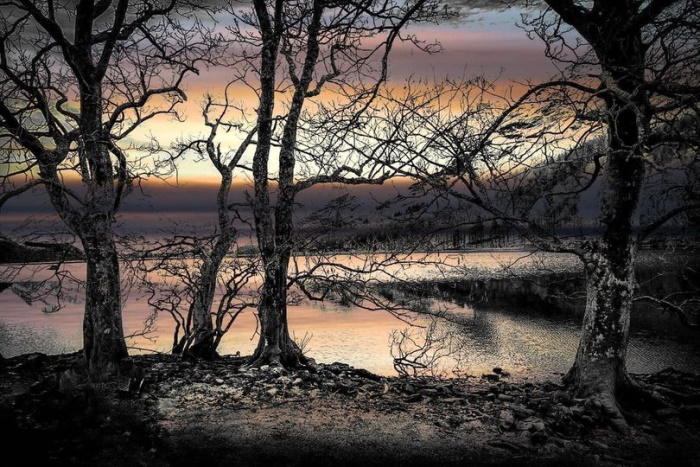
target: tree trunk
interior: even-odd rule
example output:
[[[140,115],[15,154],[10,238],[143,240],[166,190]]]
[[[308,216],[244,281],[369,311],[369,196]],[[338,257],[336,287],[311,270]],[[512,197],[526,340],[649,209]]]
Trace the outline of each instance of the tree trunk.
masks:
[[[265,278],[262,290],[258,313],[260,321],[260,339],[251,360],[253,366],[270,365],[282,365],[286,367],[297,367],[307,362],[300,349],[293,340],[289,333],[287,315],[287,271],[290,257],[289,253],[265,262]]]
[[[190,312],[193,318],[193,340],[190,347],[185,346],[184,353],[196,357],[210,360],[217,357],[215,333],[211,311],[216,291],[217,280],[220,267],[233,242],[233,236],[228,232],[224,232],[219,237],[209,257],[205,261],[202,266],[195,296],[190,308]]]
[[[112,235],[110,217],[104,216],[92,216],[91,222],[83,224],[88,231],[81,236],[86,256],[87,268],[85,313],[83,330],[84,336],[84,352],[91,378],[101,380],[118,372],[119,361],[128,356],[124,336],[121,313],[121,294],[119,265],[116,248]]]
[[[585,256],[584,261],[587,271],[587,304],[580,344],[573,367],[565,378],[579,396],[598,398],[613,418],[623,423],[618,404],[622,389],[630,383],[625,364],[628,341],[632,301],[635,284],[634,269],[636,245],[633,233],[633,224],[644,176],[644,139],[650,119],[648,97],[641,87],[644,80],[644,54],[640,31],[624,27],[635,11],[631,2],[611,2],[604,27],[588,31],[587,35],[600,61],[605,89],[603,96],[606,113],[608,148],[606,167],[606,179],[600,197],[602,201],[600,222],[603,229],[602,236]]]
[[[614,269],[605,254],[600,252],[593,252],[586,261],[587,300],[582,332],[579,346],[573,366],[565,377],[565,382],[572,386],[578,397],[598,397],[610,415],[619,414],[617,395],[625,388],[629,381],[625,366],[634,284],[633,262],[629,260],[629,266],[618,275],[614,273]]]
[[[288,205],[288,199],[279,199],[276,208],[271,206],[268,188],[268,165],[273,131],[272,120],[275,98],[276,69],[279,43],[281,38],[282,19],[284,2],[276,0],[272,18],[263,0],[254,0],[254,4],[264,42],[261,54],[260,77],[260,92],[258,114],[257,144],[253,164],[255,198],[254,211],[256,234],[264,268],[264,276],[258,312],[261,327],[259,340],[256,350],[250,360],[252,365],[259,366],[266,364],[298,366],[300,353],[298,348],[292,341],[288,333],[286,300],[287,288],[287,271],[291,249],[289,244],[280,237],[280,229],[284,230],[290,237],[292,225],[274,225],[272,213],[279,215],[280,208],[291,209]],[[279,188],[283,194],[289,188],[290,182],[284,178],[289,174],[288,159],[280,155],[280,173]],[[286,133],[289,124],[284,125]]]
[[[212,259],[207,259],[201,268],[199,280],[195,287],[197,287],[189,311],[193,320],[193,327],[191,345],[185,345],[183,352],[184,354],[206,359],[210,359],[214,358],[214,352],[212,348],[214,330],[211,315],[211,308],[215,293],[216,283],[218,272],[218,264],[215,268],[212,264]]]

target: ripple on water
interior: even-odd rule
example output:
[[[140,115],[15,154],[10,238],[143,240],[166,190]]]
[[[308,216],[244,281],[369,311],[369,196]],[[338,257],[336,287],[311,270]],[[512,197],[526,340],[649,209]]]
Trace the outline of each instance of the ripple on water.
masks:
[[[82,348],[81,341],[81,336],[79,332],[71,332],[59,331],[46,327],[38,327],[34,325],[19,323],[10,323],[0,320],[0,353],[7,358],[27,353],[38,352],[48,354],[57,354],[74,352]]]

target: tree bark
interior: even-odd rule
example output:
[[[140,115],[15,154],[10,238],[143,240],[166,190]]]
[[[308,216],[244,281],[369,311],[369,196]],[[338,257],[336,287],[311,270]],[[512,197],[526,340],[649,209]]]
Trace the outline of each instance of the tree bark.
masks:
[[[591,246],[584,259],[587,275],[587,303],[581,338],[575,361],[565,379],[579,396],[597,396],[608,409],[619,417],[618,397],[629,381],[625,363],[633,293],[635,288],[634,261],[636,246],[633,234],[633,222],[644,177],[643,146],[650,119],[648,97],[643,88],[644,78],[644,50],[640,28],[627,28],[628,22],[636,15],[638,6],[630,0],[604,4],[604,14],[592,13],[598,21],[562,15],[564,19],[574,25],[588,41],[596,53],[602,70],[608,139],[608,153],[606,165],[606,182],[601,195],[602,205],[600,222],[603,229],[602,237]]]
[[[287,274],[291,251],[290,242],[292,230],[291,218],[280,215],[290,213],[294,199],[289,190],[293,188],[293,147],[286,147],[280,157],[280,195],[275,208],[271,207],[268,182],[268,164],[273,133],[272,118],[275,101],[275,75],[279,46],[283,29],[284,1],[276,0],[272,18],[263,0],[257,0],[253,2],[259,20],[263,43],[261,57],[260,78],[261,90],[258,111],[258,139],[253,165],[255,197],[254,213],[257,238],[264,269],[264,275],[258,312],[260,323],[260,337],[256,350],[250,360],[252,365],[259,366],[266,364],[296,366],[301,362],[301,353],[290,337],[287,322]],[[289,120],[285,125],[285,134],[289,129]],[[275,214],[273,223],[273,210]]]
[[[625,363],[634,285],[634,274],[631,261],[626,271],[620,276],[615,275],[606,255],[596,252],[590,255],[586,262],[587,301],[580,343],[573,366],[564,380],[573,387],[579,397],[600,397],[605,405],[614,413],[616,405],[616,395],[624,388],[628,381]]]
[[[91,216],[91,222],[84,223],[86,231],[81,236],[86,255],[87,268],[85,313],[83,326],[84,350],[89,372],[93,380],[100,380],[118,372],[119,361],[128,356],[122,324],[120,274],[117,253],[111,230],[111,217],[102,216]]]
[[[166,98],[172,106],[161,109],[152,108],[152,97],[178,94],[182,97],[181,81],[201,57],[197,51],[190,57],[189,39],[184,39],[183,47],[166,47],[171,27],[180,30],[175,21],[168,21],[168,29],[150,27],[154,20],[170,14],[175,8],[175,3],[145,6],[124,0],[118,1],[79,0],[59,5],[22,0],[13,4],[16,14],[0,16],[4,34],[0,46],[3,85],[0,91],[0,124],[4,144],[8,141],[9,155],[3,159],[21,167],[17,174],[25,173],[30,181],[27,187],[43,184],[58,215],[80,239],[85,250],[87,267],[84,349],[91,378],[101,379],[117,370],[120,359],[127,355],[121,323],[121,290],[116,247],[113,239],[112,224],[129,180],[136,178],[131,170],[141,164],[128,164],[128,154],[119,148],[118,142],[139,125],[160,113],[172,114],[176,101]],[[118,73],[123,57],[115,55],[115,50],[129,54],[140,51],[143,38],[165,55],[153,61],[144,61],[128,71],[146,77],[161,73],[160,80],[134,80],[129,73]],[[16,158],[13,140],[28,151],[24,162]],[[68,173],[77,174],[81,180],[76,191],[70,187],[74,182]],[[12,191],[13,197],[27,190]],[[31,37],[22,32],[32,30]]]
[[[288,255],[270,260],[265,264],[265,278],[258,310],[261,332],[257,347],[251,359],[252,366],[271,365],[281,365],[287,367],[296,367],[307,362],[300,349],[290,336],[288,327],[287,312],[287,273],[290,256]]]
[[[221,265],[233,242],[234,236],[227,230],[221,234],[217,240],[211,253],[202,266],[196,292],[190,308],[190,312],[193,318],[193,338],[192,345],[183,349],[185,354],[209,360],[216,358],[216,342],[211,310],[214,300],[219,270]]]

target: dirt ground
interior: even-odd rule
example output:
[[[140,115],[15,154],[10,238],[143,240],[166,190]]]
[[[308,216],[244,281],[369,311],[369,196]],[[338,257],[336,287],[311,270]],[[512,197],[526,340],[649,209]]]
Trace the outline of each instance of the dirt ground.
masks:
[[[604,430],[575,441],[561,440],[538,447],[531,446],[526,437],[480,426],[451,430],[442,428],[428,420],[417,418],[411,411],[404,413],[369,412],[337,400],[327,400],[321,403],[298,402],[257,409],[191,411],[167,417],[159,422],[169,435],[167,444],[168,462],[172,465],[185,465],[193,462],[219,465],[528,465],[698,465],[698,439],[667,436],[665,440],[658,440],[653,436],[635,432],[625,436],[618,436]],[[696,444],[683,447],[684,442]]]
[[[696,405],[700,394],[700,377],[669,371],[638,378],[658,390],[684,391],[683,402],[660,409],[628,408],[629,429],[624,432],[613,431],[601,408],[592,401],[572,398],[557,381],[532,382],[514,381],[502,369],[483,377],[452,380],[384,378],[337,363],[288,372],[280,368],[249,369],[241,366],[242,360],[230,358],[211,363],[191,363],[164,356],[133,358],[126,364],[121,377],[102,385],[86,385],[80,372],[78,355],[50,357],[35,354],[6,360],[0,366],[0,421],[6,430],[4,453],[22,453],[14,465],[239,465],[244,466],[365,465],[700,465],[700,411]]]

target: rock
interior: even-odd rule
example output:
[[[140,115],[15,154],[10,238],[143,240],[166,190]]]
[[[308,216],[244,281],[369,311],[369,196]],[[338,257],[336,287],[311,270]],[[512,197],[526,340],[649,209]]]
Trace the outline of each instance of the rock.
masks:
[[[283,367],[279,366],[275,366],[271,368],[271,374],[279,376],[284,375],[287,373],[285,369]]]
[[[293,386],[297,386],[302,384],[303,382],[303,380],[301,378],[297,377],[292,383]]]
[[[501,374],[503,371],[504,370],[500,367],[494,367],[492,371],[493,371],[494,374]]]
[[[541,420],[536,420],[527,424],[527,431],[528,431],[532,433],[537,432],[544,432],[545,430],[545,425],[543,421]]]
[[[362,378],[371,380],[377,382],[382,380],[381,376],[375,374],[368,371],[364,369],[356,369],[354,370],[353,370],[356,375]]]
[[[580,418],[581,422],[588,426],[593,426],[595,423],[594,419],[591,417],[587,415],[582,415]]]
[[[276,396],[279,391],[277,388],[271,388],[266,391],[266,394],[272,397]]]
[[[684,416],[686,416],[692,418],[700,418],[700,405],[685,405],[687,406],[682,406],[680,409],[680,413]]]
[[[182,379],[178,378],[171,380],[171,386],[174,388],[181,387],[185,385],[185,381]]]
[[[17,365],[17,369],[25,370],[38,368],[46,359],[46,355],[42,353],[33,353],[22,356],[22,361]]]
[[[557,391],[554,396],[554,400],[563,404],[569,406],[573,404],[573,399],[570,394],[566,391],[561,390],[563,391]]]
[[[291,384],[292,382],[291,378],[290,378],[286,376],[281,376],[276,379],[276,383],[281,384],[286,386],[287,385]]]
[[[69,369],[62,373],[59,380],[59,391],[63,393],[68,393],[74,391],[78,386],[80,382],[80,377],[76,371]]]
[[[623,417],[620,416],[608,419],[608,422],[612,428],[616,431],[620,433],[623,433],[627,431],[628,427],[627,423],[626,422]]]
[[[679,411],[677,409],[673,408],[663,408],[665,409],[660,409],[655,412],[655,415],[660,418],[665,419],[676,417],[679,415]]]
[[[591,446],[601,450],[608,450],[609,448],[609,446],[601,442],[594,440],[590,441],[590,443]]]
[[[423,397],[420,393],[416,393],[409,396],[403,399],[405,401],[403,402],[411,403],[420,402],[423,398]]]
[[[657,432],[658,431],[648,425],[641,425],[639,428],[646,433],[651,434],[656,434]]]
[[[55,388],[56,380],[54,376],[48,376],[50,377],[43,378],[38,381],[33,383],[29,388],[29,392],[35,393],[35,394],[47,392],[51,389]]]
[[[510,395],[504,394],[499,394],[498,396],[498,400],[505,402],[512,402],[514,399],[514,397]]]
[[[326,366],[326,370],[327,370],[337,375],[344,371],[347,371],[353,368],[350,365],[338,362],[335,362],[331,364]]]
[[[489,440],[487,443],[491,446],[507,450],[514,452],[520,452],[524,450],[528,450],[529,448],[518,443],[509,442],[501,440],[495,439],[493,440]]]
[[[524,418],[535,416],[536,412],[521,405],[516,403],[509,403],[505,402],[503,406],[512,410],[517,418],[525,419]]]
[[[510,410],[503,410],[499,413],[499,417],[501,420],[500,426],[505,430],[508,430],[513,428],[515,424],[515,418],[513,414]]]
[[[549,438],[547,434],[542,431],[538,431],[531,433],[530,438],[531,443],[534,445],[541,445],[546,443]]]
[[[446,422],[440,419],[436,419],[438,420],[433,421],[433,424],[438,427],[442,429],[446,430],[451,428],[449,424]]]
[[[347,394],[354,394],[357,392],[356,387],[360,384],[353,381],[346,380],[342,380],[337,383],[338,390],[342,393]]]

